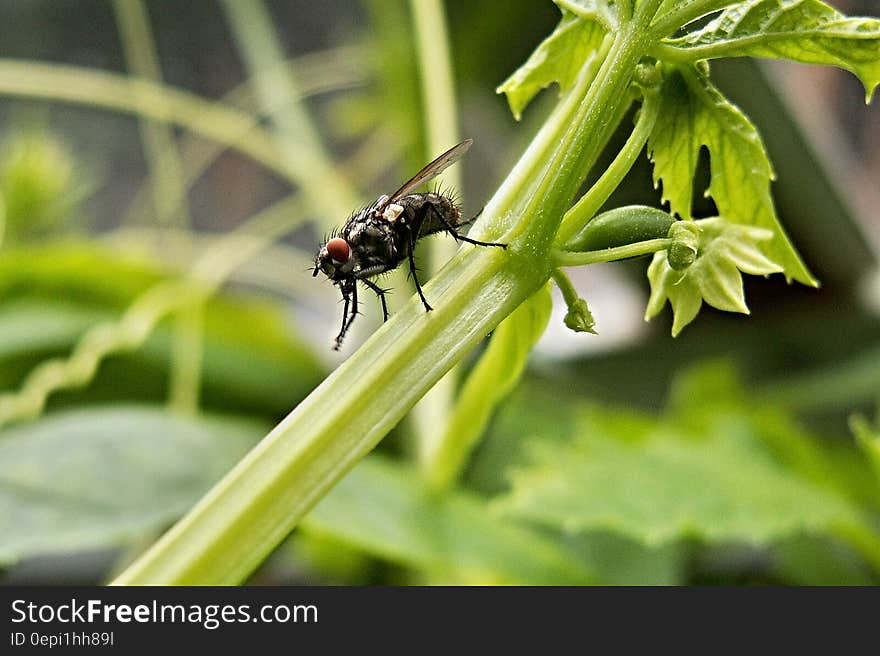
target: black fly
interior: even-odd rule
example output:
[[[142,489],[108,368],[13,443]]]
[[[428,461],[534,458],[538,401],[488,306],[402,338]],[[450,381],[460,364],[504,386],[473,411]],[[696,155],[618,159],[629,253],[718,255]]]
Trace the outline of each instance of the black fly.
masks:
[[[474,219],[463,221],[460,208],[452,196],[442,193],[410,193],[416,188],[435,177],[463,156],[474,142],[469,138],[444,153],[427,165],[391,195],[382,195],[371,205],[353,214],[341,229],[320,248],[315,258],[314,277],[321,271],[340,288],[344,302],[342,327],[335,340],[334,350],[338,350],[357,313],[357,281],[361,282],[375,292],[382,304],[384,320],[389,319],[384,290],[369,279],[395,269],[406,259],[418,293],[427,312],[432,310],[423,293],[417,275],[413,252],[418,239],[439,232],[447,232],[457,240],[481,246],[495,246],[506,248],[506,244],[482,242],[460,234],[457,229]]]

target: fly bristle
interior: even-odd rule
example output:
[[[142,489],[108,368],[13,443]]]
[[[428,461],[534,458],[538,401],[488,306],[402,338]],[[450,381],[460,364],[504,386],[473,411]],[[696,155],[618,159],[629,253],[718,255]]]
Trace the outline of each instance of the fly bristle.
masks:
[[[353,211],[350,215],[346,221],[346,224],[350,223],[354,218],[366,211],[369,207],[369,206],[361,208],[360,208]]]
[[[328,232],[324,232],[321,245],[322,246],[326,245],[330,240],[336,237],[340,236],[340,231],[339,227],[335,227]]]
[[[449,185],[444,186],[442,183],[438,183],[432,193],[442,197],[449,201],[455,208],[460,209],[461,205],[461,198],[460,194],[453,186]]]

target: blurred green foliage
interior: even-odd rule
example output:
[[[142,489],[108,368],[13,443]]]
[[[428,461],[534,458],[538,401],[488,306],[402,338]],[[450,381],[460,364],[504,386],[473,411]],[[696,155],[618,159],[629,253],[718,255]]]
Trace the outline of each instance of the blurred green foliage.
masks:
[[[85,185],[81,175],[75,171],[75,160],[66,146],[48,131],[32,129],[25,131],[16,131],[9,135],[0,147],[0,194],[5,204],[5,239],[12,242],[38,238],[59,227],[58,223],[69,214],[84,195]]]
[[[54,413],[49,417],[6,431],[0,444],[0,478],[4,483],[0,499],[0,527],[4,536],[0,558],[6,566],[28,556],[125,545],[161,528],[191,506],[265,431],[266,425],[228,417],[176,417],[156,407],[115,405]]]
[[[461,481],[444,491],[430,485],[406,455],[407,427],[357,467],[318,505],[275,558],[284,562],[290,577],[269,582],[645,584],[727,583],[880,584],[880,451],[876,419],[856,418],[851,436],[846,421],[853,408],[868,412],[880,386],[876,347],[880,326],[844,286],[832,279],[832,294],[792,291],[771,284],[749,292],[755,317],[747,323],[709,313],[681,342],[669,343],[668,326],[656,326],[644,341],[607,354],[533,363],[511,397],[503,398],[549,313],[542,295],[534,315],[498,329],[511,352],[497,348],[473,369],[471,398],[480,406],[455,416],[455,431],[486,434],[467,464]],[[313,389],[327,371],[322,358],[304,338],[307,306],[268,292],[266,286],[228,286],[204,303],[198,414],[174,413],[167,402],[177,331],[174,313],[161,321],[140,349],[112,353],[83,387],[53,393],[42,416],[0,428],[0,563],[14,580],[17,561],[37,557],[57,558],[84,550],[133,548],[180,516],[272,426]],[[189,264],[129,253],[95,236],[70,237],[66,228],[89,190],[77,152],[51,131],[22,132],[9,129],[0,153],[0,196],[6,213],[0,251],[0,394],[15,394],[40,364],[70,355],[90,329],[116,321],[133,302],[158,284],[179,279]],[[498,160],[473,172],[473,205],[507,165],[506,156],[532,127],[514,128],[501,99],[487,93],[549,32],[556,17],[549,3],[452,3],[450,9],[456,64],[475,110],[464,123],[487,128],[483,157]],[[332,135],[341,154],[379,130],[392,137],[410,169],[420,163],[424,136],[404,2],[366,2],[357,36],[370,54],[361,64],[372,84],[329,101]],[[820,166],[804,169],[804,157],[780,157],[783,187],[789,158],[804,189],[831,184]],[[799,149],[804,141],[768,95],[764,105],[782,125],[768,142],[786,134]],[[838,207],[833,218],[847,234],[855,232],[851,217]],[[843,245],[824,239],[829,259],[848,257]],[[222,206],[235,175],[210,190]],[[864,271],[871,257],[861,254],[842,266]],[[276,272],[275,289],[302,271]],[[288,247],[294,261],[309,263],[297,245]],[[793,242],[810,230],[794,219]],[[369,181],[384,174],[366,166],[363,174]],[[643,261],[620,269],[645,274]],[[645,189],[646,169],[631,176]],[[110,571],[89,573],[100,583]],[[799,208],[780,212],[786,222]]]

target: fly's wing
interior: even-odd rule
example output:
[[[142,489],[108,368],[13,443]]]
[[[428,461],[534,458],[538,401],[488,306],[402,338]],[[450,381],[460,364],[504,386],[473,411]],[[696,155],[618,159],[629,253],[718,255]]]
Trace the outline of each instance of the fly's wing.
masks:
[[[473,144],[473,139],[466,139],[444,153],[428,164],[390,196],[381,202],[376,208],[380,213],[389,204],[406,195],[421,185],[435,177],[462,157]]]

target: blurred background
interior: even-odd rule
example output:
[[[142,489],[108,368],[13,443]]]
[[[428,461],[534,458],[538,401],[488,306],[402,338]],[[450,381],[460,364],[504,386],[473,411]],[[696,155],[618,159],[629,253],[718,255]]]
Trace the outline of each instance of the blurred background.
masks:
[[[437,74],[452,73],[458,137],[475,139],[456,182],[467,215],[485,204],[555,103],[555,88],[545,91],[517,123],[496,88],[554,28],[560,13],[552,3],[444,2],[446,21],[417,26],[420,0],[325,1],[5,0],[0,12],[0,181],[0,583],[103,583],[147,546],[381,323],[381,307],[370,297],[341,354],[330,350],[342,311],[335,287],[310,275],[320,238],[357,208],[396,187],[436,154],[428,88]],[[501,404],[459,485],[441,499],[424,497],[409,447],[418,422],[405,422],[327,498],[254,576],[252,583],[667,583],[876,584],[880,578],[880,459],[876,412],[880,391],[880,113],[854,77],[838,69],[739,60],[712,63],[714,80],[759,127],[777,172],[773,190],[781,222],[822,286],[816,290],[771,279],[745,277],[750,318],[704,309],[677,339],[670,338],[671,311],[648,324],[642,320],[648,295],[645,259],[568,271],[596,317],[598,335],[576,334],[564,327],[561,301],[514,394]],[[607,205],[660,204],[645,157]],[[875,2],[834,0],[834,6],[850,15],[878,13]],[[626,121],[597,168],[610,161],[631,123]],[[391,306],[410,295],[409,282],[399,276]],[[432,38],[448,47],[449,61],[431,59]],[[698,215],[712,214],[708,198]]]

